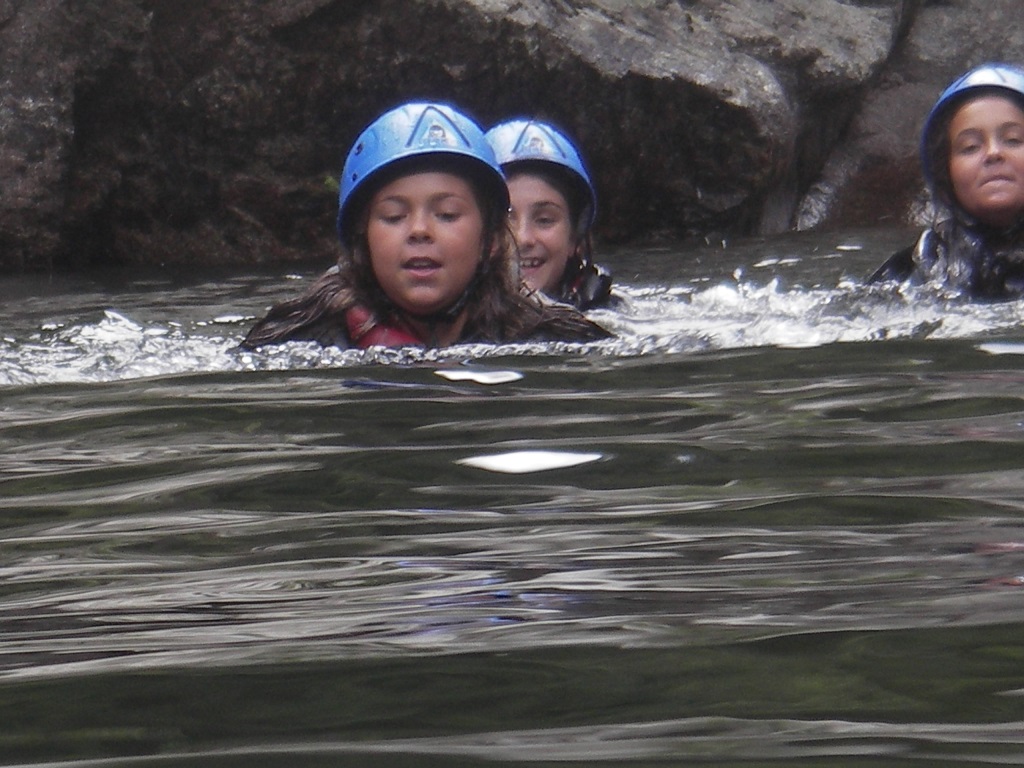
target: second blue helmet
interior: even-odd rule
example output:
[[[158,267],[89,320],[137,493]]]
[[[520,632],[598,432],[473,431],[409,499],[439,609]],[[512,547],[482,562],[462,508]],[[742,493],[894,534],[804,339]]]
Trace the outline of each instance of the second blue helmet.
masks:
[[[597,197],[595,188],[579,152],[571,140],[562,132],[550,124],[532,119],[514,119],[495,125],[485,135],[494,151],[498,163],[504,168],[513,163],[531,161],[548,162],[569,170],[584,192],[589,211],[585,224],[588,229],[595,219]]]
[[[484,188],[480,191],[502,211],[508,210],[508,191],[502,171],[482,130],[474,121],[454,107],[442,103],[410,102],[385,112],[364,129],[352,146],[341,173],[337,222],[338,234],[343,244],[350,245],[354,232],[353,219],[368,188],[367,183],[382,171],[407,158],[446,155],[466,161]]]

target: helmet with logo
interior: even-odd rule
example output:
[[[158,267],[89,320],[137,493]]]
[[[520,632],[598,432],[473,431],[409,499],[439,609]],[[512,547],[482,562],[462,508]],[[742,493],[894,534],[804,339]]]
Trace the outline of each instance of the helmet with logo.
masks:
[[[495,125],[485,135],[494,150],[498,162],[508,174],[517,163],[550,163],[569,171],[569,176],[578,188],[585,211],[585,216],[580,226],[586,231],[592,225],[596,215],[596,191],[580,155],[573,143],[564,133],[548,123],[530,119],[514,119]]]
[[[338,234],[343,244],[350,246],[354,235],[354,218],[377,184],[369,181],[391,178],[385,171],[400,172],[406,165],[405,161],[419,158],[426,162],[443,158],[451,160],[453,169],[462,169],[478,183],[479,193],[503,215],[508,208],[508,191],[502,171],[480,127],[472,120],[454,107],[443,103],[409,102],[382,114],[359,135],[348,155],[340,178],[339,209],[337,219]]]
[[[970,97],[988,92],[1010,96],[1024,108],[1024,70],[1012,65],[997,63],[986,63],[970,70],[959,77],[946,88],[928,114],[923,126],[920,149],[923,175],[928,186],[934,192],[948,181],[944,167],[948,160],[948,148],[945,135],[950,117],[960,105]]]

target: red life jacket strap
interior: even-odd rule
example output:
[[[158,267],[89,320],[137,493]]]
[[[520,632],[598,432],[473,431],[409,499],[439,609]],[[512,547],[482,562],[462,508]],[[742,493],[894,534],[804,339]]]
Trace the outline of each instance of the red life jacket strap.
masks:
[[[372,346],[398,347],[407,346],[424,346],[424,341],[407,329],[382,323],[367,309],[361,306],[354,306],[347,310],[345,316],[348,333],[352,344],[359,348],[365,349]]]

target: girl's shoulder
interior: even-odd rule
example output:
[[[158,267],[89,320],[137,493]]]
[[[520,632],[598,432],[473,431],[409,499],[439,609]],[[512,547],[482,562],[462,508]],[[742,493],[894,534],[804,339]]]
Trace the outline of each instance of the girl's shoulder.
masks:
[[[937,257],[939,245],[942,235],[933,228],[925,228],[915,242],[895,252],[867,278],[867,283],[873,283],[891,281],[901,282],[907,280],[919,269],[933,264]]]
[[[345,312],[353,303],[350,289],[337,267],[332,267],[325,272],[300,296],[280,302],[272,307],[267,314],[252,326],[241,344],[242,348],[251,349],[265,345],[294,341],[312,341],[324,346],[350,347],[351,341]]]

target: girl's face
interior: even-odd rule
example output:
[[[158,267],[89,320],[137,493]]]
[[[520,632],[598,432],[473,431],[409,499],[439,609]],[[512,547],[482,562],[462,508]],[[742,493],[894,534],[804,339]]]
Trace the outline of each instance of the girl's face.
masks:
[[[520,255],[520,269],[523,280],[531,289],[547,293],[555,292],[566,268],[567,262],[576,250],[575,235],[567,200],[556,188],[537,176],[522,173],[509,177],[508,184],[511,204],[510,213],[510,224],[516,239]]]
[[[484,243],[484,226],[483,217],[471,184],[458,175],[430,171],[403,176],[387,184],[374,194],[368,205],[367,239],[372,270],[383,291],[400,308],[415,315],[428,315],[447,309],[459,299],[473,278],[481,261]]]
[[[986,95],[968,101],[954,113],[949,126],[950,155],[949,164],[950,179],[955,197],[963,209],[983,223],[998,227],[1007,227],[1015,223],[1024,211],[1024,114],[1012,99],[996,95]]]

